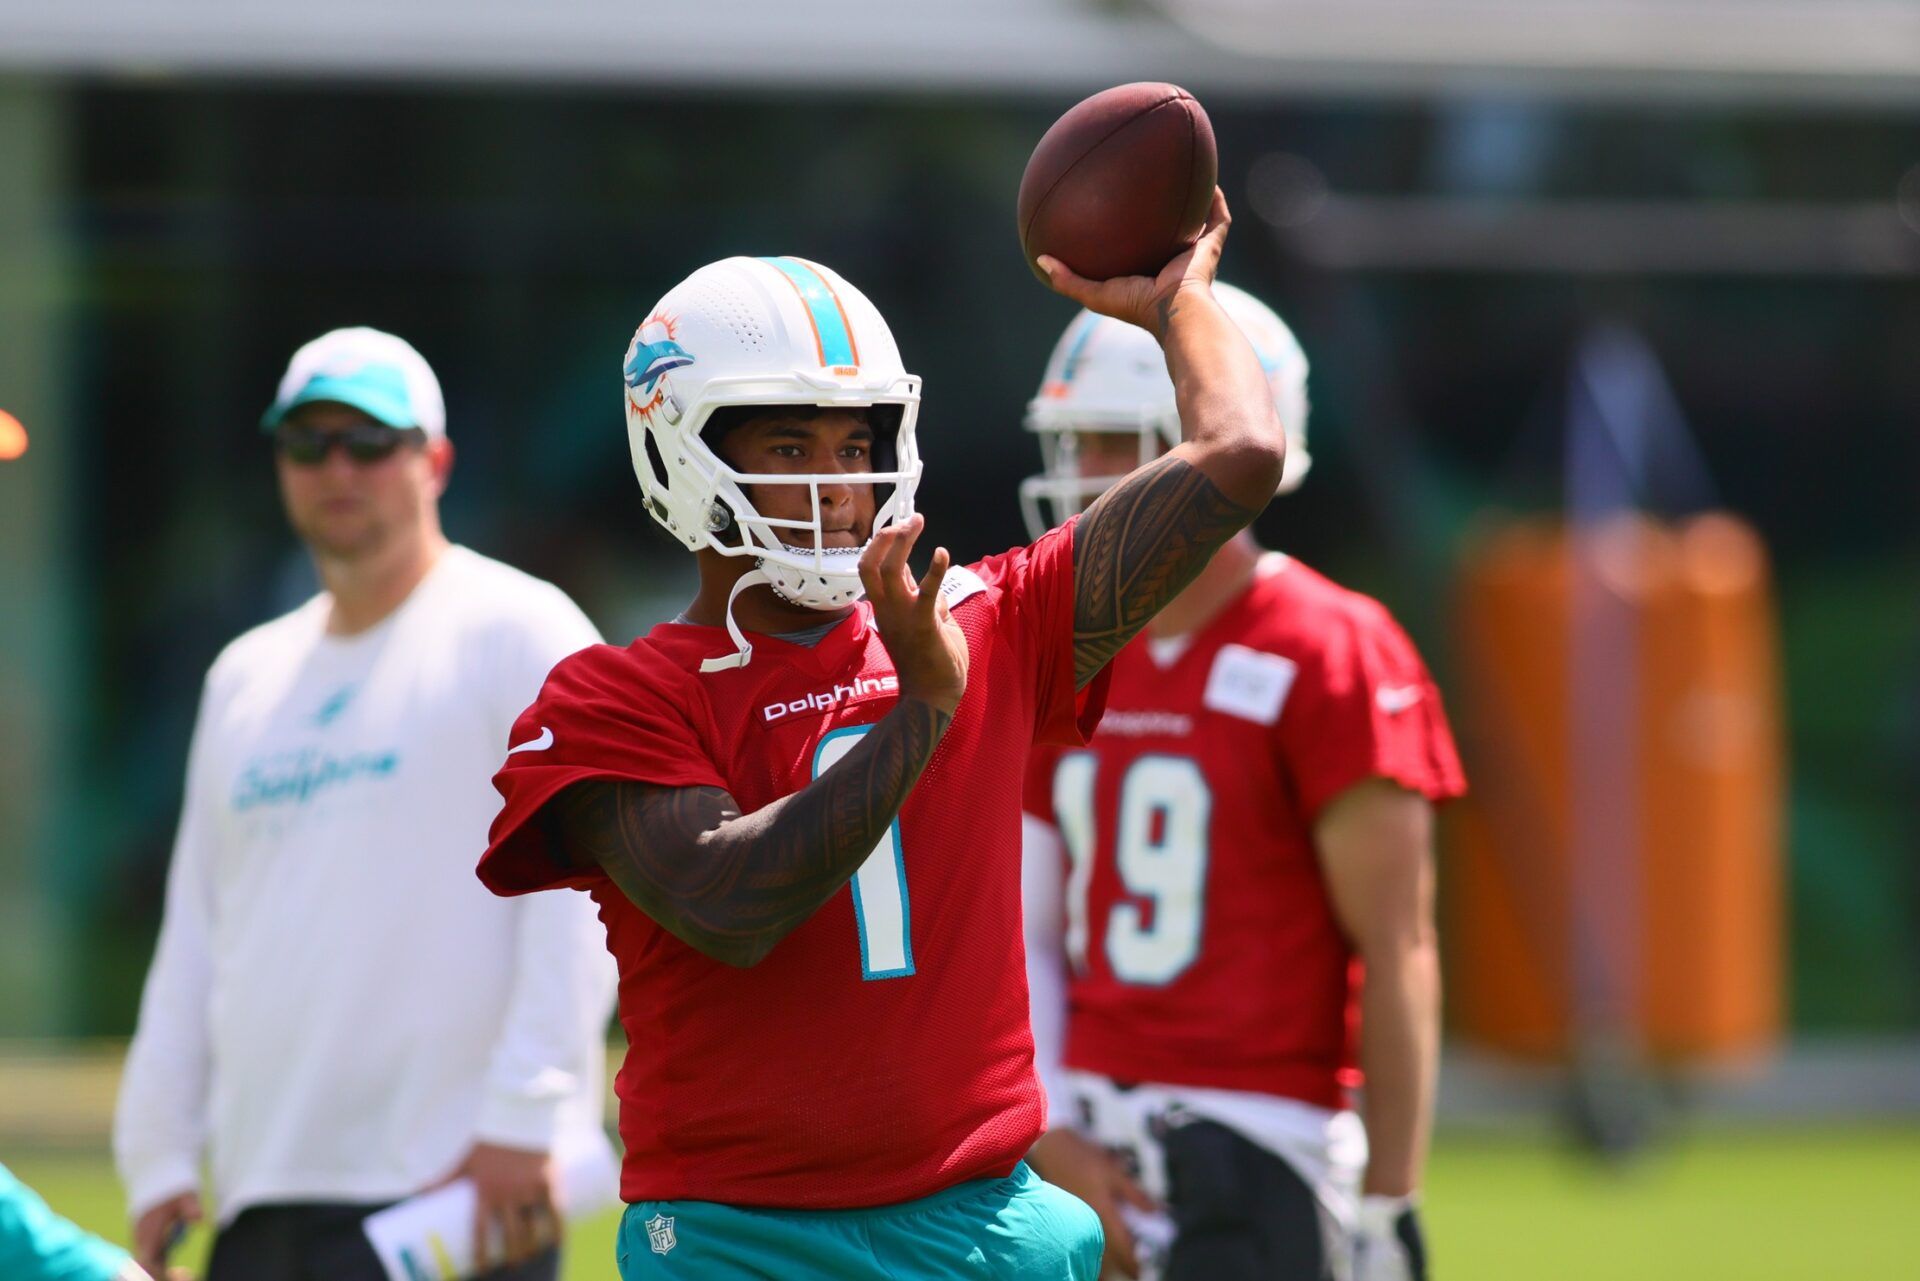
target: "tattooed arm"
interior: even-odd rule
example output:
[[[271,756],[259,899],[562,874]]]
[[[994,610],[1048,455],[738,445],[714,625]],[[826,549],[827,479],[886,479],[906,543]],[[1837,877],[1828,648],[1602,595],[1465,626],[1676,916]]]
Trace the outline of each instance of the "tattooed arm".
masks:
[[[1284,463],[1284,437],[1264,374],[1250,345],[1212,296],[1211,285],[1230,220],[1223,197],[1217,190],[1206,230],[1192,249],[1171,261],[1156,278],[1128,277],[1099,282],[1084,280],[1050,257],[1041,259],[1053,288],[1091,309],[1148,328],[1163,348],[1175,387],[1184,440],[1166,455],[1112,486],[1089,508],[1074,530],[1076,685],[1083,687],[1165,605],[1196,577],[1216,550],[1254,518],[1276,491]]]
[[[598,864],[629,899],[670,932],[709,957],[737,966],[756,965],[776,943],[836,893],[880,842],[931,756],[952,714],[922,700],[904,698],[840,760],[800,791],[746,815],[728,792],[716,787],[664,788],[620,780],[597,780],[576,784],[560,793],[544,810],[552,850],[575,866]]]
[[[542,812],[554,856],[573,867],[600,866],[629,899],[675,936],[709,957],[735,966],[752,966],[839,890],[877,846],[924,770],[964,693],[969,658],[963,636],[938,591],[951,558],[939,548],[928,573],[917,585],[907,571],[907,556],[923,525],[918,515],[876,534],[861,557],[861,574],[882,640],[893,658],[900,687],[899,702],[839,760],[806,786],[749,814],[723,788],[665,788],[617,779],[576,783],[551,800]]]

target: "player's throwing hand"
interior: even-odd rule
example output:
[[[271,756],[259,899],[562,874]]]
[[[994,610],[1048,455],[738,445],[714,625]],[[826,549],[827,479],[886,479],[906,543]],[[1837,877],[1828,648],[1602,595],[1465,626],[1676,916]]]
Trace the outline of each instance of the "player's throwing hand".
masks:
[[[1090,310],[1140,326],[1162,339],[1176,297],[1182,289],[1209,290],[1215,277],[1231,219],[1224,194],[1216,187],[1204,229],[1195,244],[1169,261],[1155,277],[1127,276],[1092,281],[1076,274],[1068,265],[1049,255],[1041,255],[1037,261],[1053,289]]]
[[[924,517],[916,513],[905,521],[876,532],[860,557],[859,572],[879,632],[896,669],[901,697],[920,699],[951,717],[967,687],[968,655],[965,639],[940,590],[952,558],[944,547],[936,549],[928,572],[916,585],[908,564],[908,556],[924,525]]]

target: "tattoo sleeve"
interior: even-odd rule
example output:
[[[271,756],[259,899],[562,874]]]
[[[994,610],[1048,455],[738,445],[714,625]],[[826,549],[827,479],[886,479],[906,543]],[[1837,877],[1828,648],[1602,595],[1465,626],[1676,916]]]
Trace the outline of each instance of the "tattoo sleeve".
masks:
[[[618,780],[595,780],[572,785],[550,801],[543,814],[555,856],[575,867],[597,863],[631,901],[672,934],[712,958],[738,966],[752,966],[845,884],[878,844],[926,766],[951,717],[918,700],[904,698],[843,757],[800,791],[745,815],[734,798],[718,787],[665,788]]]
[[[1165,605],[1197,576],[1215,551],[1258,514],[1232,501],[1197,467],[1175,453],[1136,471],[1106,491],[1077,523],[1073,550],[1075,591],[1074,649],[1077,687],[1083,687]]]

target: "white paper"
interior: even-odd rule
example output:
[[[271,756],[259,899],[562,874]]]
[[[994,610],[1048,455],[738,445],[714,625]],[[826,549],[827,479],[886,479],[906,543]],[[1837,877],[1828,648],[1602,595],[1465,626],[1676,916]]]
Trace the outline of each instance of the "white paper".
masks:
[[[471,1180],[462,1179],[438,1189],[412,1197],[366,1218],[363,1229],[391,1281],[463,1281],[475,1274],[471,1236],[477,1196]],[[556,1197],[563,1218],[570,1221],[588,1217],[618,1202],[618,1168],[609,1150],[603,1147],[559,1158]]]

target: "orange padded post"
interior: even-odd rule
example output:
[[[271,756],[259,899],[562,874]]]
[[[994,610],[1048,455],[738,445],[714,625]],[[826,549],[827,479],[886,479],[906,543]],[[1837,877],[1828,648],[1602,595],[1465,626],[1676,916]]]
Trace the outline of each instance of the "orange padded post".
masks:
[[[1629,516],[1573,536],[1557,523],[1515,523],[1477,542],[1462,571],[1458,615],[1466,679],[1456,700],[1475,792],[1451,823],[1445,871],[1449,1004],[1455,1029],[1471,1039],[1524,1057],[1562,1059],[1580,1037],[1623,1038],[1652,1060],[1676,1063],[1750,1055],[1774,1043],[1780,1026],[1782,741],[1773,609],[1765,549],[1748,525],[1715,513],[1673,527]],[[1589,701],[1616,696],[1632,704],[1625,741],[1581,743],[1575,688]],[[1619,619],[1623,653],[1574,645],[1576,602],[1590,626],[1596,600]],[[1605,841],[1574,840],[1574,814],[1607,819]],[[1626,763],[1593,759],[1602,750],[1627,752]],[[1598,877],[1576,859],[1606,860]],[[1575,651],[1589,659],[1588,670],[1574,670]]]

